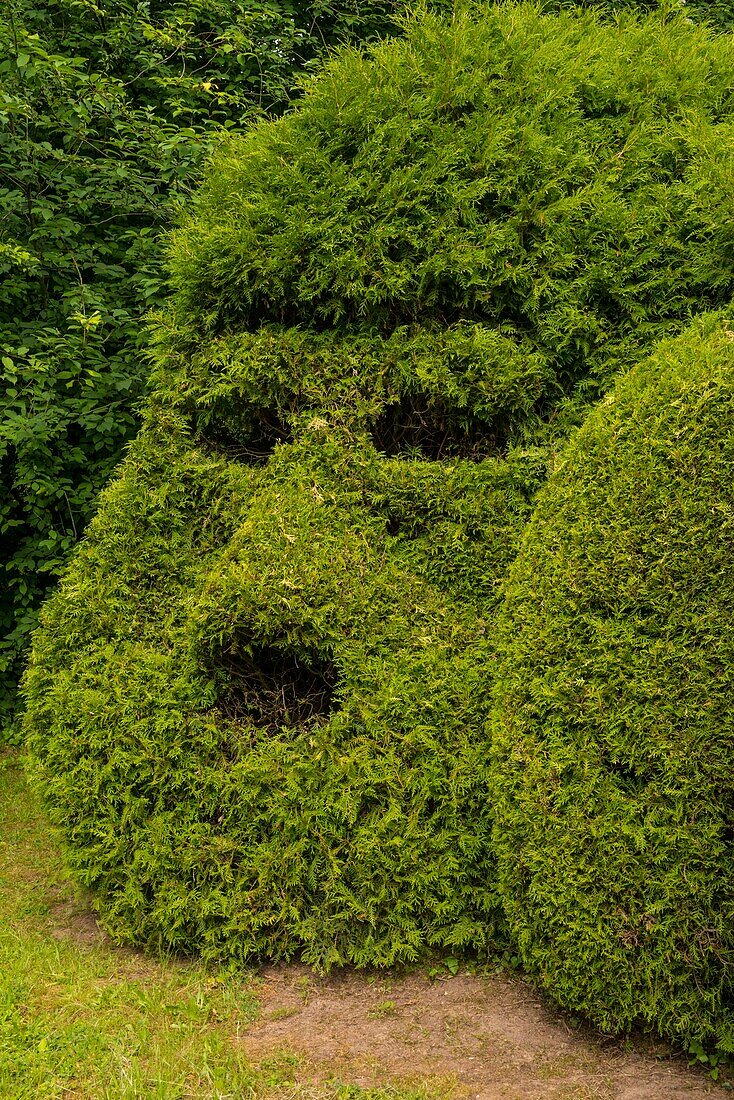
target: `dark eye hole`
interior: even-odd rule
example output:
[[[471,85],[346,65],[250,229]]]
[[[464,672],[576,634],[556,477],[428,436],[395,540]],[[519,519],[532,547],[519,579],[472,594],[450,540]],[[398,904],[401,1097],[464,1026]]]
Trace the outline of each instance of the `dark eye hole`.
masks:
[[[205,419],[199,415],[194,425],[195,436],[198,442],[211,452],[223,455],[233,461],[255,466],[265,464],[278,444],[290,442],[292,438],[289,426],[277,410],[268,409],[239,416],[231,412],[221,415],[211,414]]]
[[[647,785],[652,777],[650,774],[644,774],[631,764],[620,760],[608,760],[606,764],[607,770],[619,788],[629,795],[639,794]]]
[[[210,664],[218,689],[217,709],[227,719],[266,729],[272,733],[282,729],[300,729],[325,722],[337,709],[333,696],[338,683],[338,673],[333,660],[313,651],[302,654],[272,646],[250,647],[252,652],[244,652],[233,646]]]
[[[409,457],[437,461],[454,458],[477,462],[502,452],[505,440],[499,429],[465,411],[451,410],[444,405],[430,402],[423,396],[410,395],[385,408],[376,421],[372,433],[373,442],[377,450],[391,457]]]

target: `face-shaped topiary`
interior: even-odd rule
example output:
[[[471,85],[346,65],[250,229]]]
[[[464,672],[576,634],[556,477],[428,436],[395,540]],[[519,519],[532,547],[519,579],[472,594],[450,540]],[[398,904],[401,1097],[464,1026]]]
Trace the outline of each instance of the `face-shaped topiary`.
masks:
[[[28,738],[51,810],[67,836],[71,858],[118,937],[242,957],[303,955],[319,965],[413,958],[429,945],[484,947],[499,935],[483,730],[492,672],[493,612],[552,439],[615,367],[632,361],[646,342],[731,286],[728,178],[721,167],[732,63],[726,48],[683,24],[600,28],[591,17],[544,18],[523,7],[445,24],[428,17],[412,26],[405,41],[378,47],[372,59],[343,54],[287,120],[261,126],[222,154],[189,222],[177,236],[171,265],[177,294],[157,329],[158,372],[145,424],[39,631],[26,687]]]
[[[101,912],[117,937],[221,955],[279,957],[301,950],[311,963],[385,963],[414,957],[431,944],[487,946],[498,934],[480,739],[487,685],[489,616],[527,510],[533,463],[485,457],[494,440],[475,431],[472,412],[452,404],[447,373],[444,410],[426,437],[418,431],[423,404],[414,400],[415,421],[386,417],[383,393],[397,372],[416,380],[411,356],[430,362],[424,344],[397,337],[381,346],[265,331],[221,344],[190,364],[192,410],[184,416],[159,396],[60,593],[48,608],[27,684],[31,746],[42,765],[46,795],[70,842],[72,860],[84,881],[95,887]],[[302,381],[289,416],[263,398],[250,408],[241,392],[289,373]],[[475,355],[492,354],[493,343],[454,333]],[[205,361],[217,383],[194,390]]]
[[[544,489],[510,577],[503,614],[495,745],[496,837],[501,884],[513,933],[527,965],[559,1000],[615,1031],[642,1020],[669,1035],[734,1046],[734,613],[734,323],[731,314],[703,318],[620,381],[609,401],[594,411],[569,448],[560,471]]]

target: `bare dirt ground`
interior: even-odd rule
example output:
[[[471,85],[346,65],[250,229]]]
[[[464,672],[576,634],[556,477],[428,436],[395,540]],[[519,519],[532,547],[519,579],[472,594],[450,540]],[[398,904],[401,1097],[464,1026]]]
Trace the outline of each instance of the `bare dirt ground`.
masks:
[[[258,990],[262,1009],[261,1018],[240,1038],[247,1055],[260,1060],[276,1049],[289,1049],[305,1058],[304,1069],[312,1081],[335,1076],[365,1087],[408,1081],[429,1082],[435,1094],[460,1100],[691,1100],[731,1095],[665,1049],[644,1039],[625,1044],[571,1026],[563,1015],[554,1011],[523,981],[502,976],[459,976],[436,980],[421,972],[399,977],[367,977],[350,973],[318,980],[308,969],[292,966],[263,969]]]
[[[305,966],[293,964],[262,968],[247,986],[259,997],[260,1019],[231,1037],[254,1062],[265,1062],[287,1050],[299,1057],[298,1081],[306,1087],[336,1079],[363,1087],[427,1085],[431,1096],[449,1100],[723,1100],[734,1093],[688,1065],[685,1058],[674,1054],[666,1044],[638,1035],[627,1041],[605,1037],[590,1028],[575,1026],[572,1018],[552,1006],[523,979],[502,973],[450,975],[444,968],[389,974],[336,972],[323,979]],[[73,941],[85,950],[108,950],[139,959],[143,978],[152,964],[133,950],[115,947],[98,925],[83,896],[54,887],[45,893],[53,915],[53,938]]]

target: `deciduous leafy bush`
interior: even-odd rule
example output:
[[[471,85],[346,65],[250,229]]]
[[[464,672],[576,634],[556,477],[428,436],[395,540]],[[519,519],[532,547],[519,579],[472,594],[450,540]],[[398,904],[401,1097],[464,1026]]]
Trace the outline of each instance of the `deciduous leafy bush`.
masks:
[[[5,0],[0,10],[0,386],[0,718],[13,707],[18,670],[40,600],[54,582],[94,508],[96,497],[137,425],[136,408],[147,376],[141,318],[163,296],[161,233],[171,222],[172,205],[188,195],[219,133],[265,110],[280,112],[291,98],[298,75],[338,41],[359,41],[391,30],[402,5],[391,0],[318,4],[278,3],[257,6],[243,0],[201,0],[186,4],[107,0],[101,2]]]
[[[511,927],[525,965],[557,999],[615,1031],[642,1020],[669,1035],[734,1047],[734,699],[734,487],[734,317],[730,313],[704,317],[623,378],[573,439],[558,471],[543,491],[506,588],[498,672],[494,792],[499,879]]]
[[[681,22],[601,26],[592,15],[547,17],[524,5],[443,22],[428,15],[411,24],[404,40],[336,57],[293,113],[228,144],[173,245],[171,267],[176,294],[155,328],[157,377],[144,424],[57,596],[47,606],[26,684],[29,744],[49,807],[66,835],[71,860],[119,938],[239,957],[303,955],[319,965],[414,958],[431,945],[485,947],[502,936],[490,840],[492,809],[482,778],[496,602],[554,440],[619,370],[706,305],[719,304],[734,290],[729,179],[733,60],[728,46]]]

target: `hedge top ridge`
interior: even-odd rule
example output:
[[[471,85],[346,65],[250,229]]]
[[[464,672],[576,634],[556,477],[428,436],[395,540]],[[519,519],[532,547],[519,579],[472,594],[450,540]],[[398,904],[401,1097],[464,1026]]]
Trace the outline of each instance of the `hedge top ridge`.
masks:
[[[734,564],[734,311],[702,317],[626,376],[590,416],[565,453],[562,467],[544,488],[507,583],[499,633],[501,660],[496,682],[494,790],[500,883],[510,924],[525,964],[561,1003],[583,1011],[605,1028],[619,1030],[641,1019],[666,1035],[718,1043],[734,1051]]]
[[[344,332],[361,328],[389,335],[402,325],[431,332],[460,321],[505,330],[549,363],[543,388],[548,402],[580,376],[608,376],[632,363],[644,348],[703,309],[724,305],[733,291],[734,230],[731,214],[734,91],[734,43],[678,18],[623,16],[615,26],[580,11],[544,15],[532,4],[463,11],[449,23],[430,13],[407,23],[405,38],[336,55],[291,114],[229,141],[221,150],[189,217],[173,238],[170,262],[176,308],[164,325],[163,344],[170,349],[198,347],[202,340],[271,324]]]

